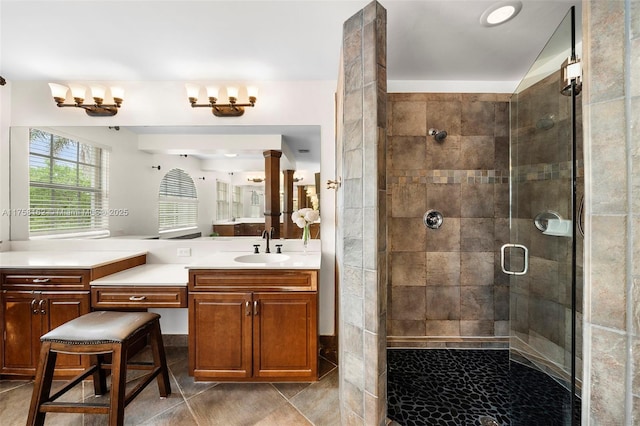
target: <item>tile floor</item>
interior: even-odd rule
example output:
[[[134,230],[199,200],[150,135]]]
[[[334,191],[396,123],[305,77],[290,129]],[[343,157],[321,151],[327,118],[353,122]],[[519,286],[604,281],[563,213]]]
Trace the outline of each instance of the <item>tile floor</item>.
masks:
[[[155,380],[125,408],[125,425],[223,425],[228,426],[243,425],[284,426],[321,425],[334,426],[340,424],[338,382],[338,368],[322,357],[320,363],[320,381],[313,383],[233,383],[195,382],[188,374],[187,347],[167,347],[166,352],[171,381],[172,393],[169,398],[160,400]],[[25,425],[33,386],[32,381],[0,380],[0,424],[4,426]],[[47,414],[45,425],[106,425],[106,415],[60,414]],[[79,400],[93,396],[93,387],[90,381],[80,384],[65,396],[65,400]],[[130,377],[135,384],[134,371]]]
[[[513,360],[507,350],[437,349],[388,349],[388,416],[404,426],[440,425],[445,426],[562,426],[571,424],[571,407],[570,392],[555,380],[523,359]],[[575,424],[580,424],[580,401],[577,400],[575,410]]]

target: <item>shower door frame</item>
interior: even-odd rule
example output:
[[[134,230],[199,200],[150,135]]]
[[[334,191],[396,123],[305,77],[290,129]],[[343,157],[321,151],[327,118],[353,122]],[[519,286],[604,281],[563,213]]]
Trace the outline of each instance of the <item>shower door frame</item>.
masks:
[[[531,149],[530,160],[537,158],[531,147],[525,147],[519,139],[522,128],[513,124],[520,119],[519,102],[518,95],[534,85],[544,84],[545,80],[554,78],[552,72],[530,84],[525,78],[513,95],[510,104],[511,115],[510,144],[510,244],[506,244],[503,249],[502,258],[507,254],[502,266],[511,274],[510,283],[510,358],[517,359],[523,356],[535,366],[548,374],[556,368],[561,370],[559,376],[568,375],[568,383],[562,383],[570,393],[571,425],[579,424],[575,417],[578,398],[576,394],[577,388],[577,345],[582,345],[577,332],[578,323],[577,316],[578,292],[577,265],[579,248],[577,244],[578,240],[578,224],[580,220],[577,209],[578,191],[578,160],[577,153],[581,152],[578,148],[577,126],[578,106],[576,98],[580,91],[579,80],[571,79],[569,96],[566,103],[569,135],[566,141],[569,155],[568,161],[561,161],[555,158],[558,164],[548,165],[539,164],[534,161],[525,164],[525,176],[523,177],[522,165],[519,161],[523,155],[517,149]],[[543,299],[532,301],[538,296],[533,293],[539,283],[526,274],[530,274],[538,278],[545,275],[535,268],[541,265],[552,265],[554,255],[544,253],[540,255],[542,261],[528,262],[528,253],[539,254],[540,248],[548,246],[557,248],[558,252],[562,252],[562,248],[570,248],[570,256],[564,258],[571,265],[557,265],[558,285],[562,277],[566,288],[569,292],[570,307],[569,336],[567,336],[566,321],[567,312],[559,318],[564,318],[565,322],[557,325],[558,329],[564,332],[564,340],[562,344],[549,341],[542,343],[557,350],[562,349],[567,350],[566,344],[570,342],[570,363],[565,360],[561,363],[551,357],[547,360],[552,367],[535,358],[545,351],[536,352],[535,346],[536,340],[544,341],[534,330],[534,337],[529,336],[532,325],[530,321],[536,317],[535,313],[530,313],[536,309],[543,311],[538,305],[542,305]],[[527,212],[527,208],[521,208],[524,201],[520,198],[529,191],[535,195],[539,195],[541,184],[535,187],[527,179],[536,179],[536,173],[540,178],[540,170],[544,168],[542,180],[547,179],[547,166],[549,166],[549,182],[545,185],[551,185],[556,177],[566,174],[566,170],[562,170],[562,164],[570,165],[570,174],[560,181],[569,180],[569,185],[567,199],[557,201],[558,206],[548,207],[548,215],[544,216],[548,219],[559,210],[564,218],[571,220],[570,235],[568,231],[564,236],[549,234],[542,237],[531,233],[543,232],[542,227],[548,226],[549,222],[541,221],[535,221],[536,228],[523,217],[523,213],[530,213],[528,218],[533,221],[535,213],[544,213],[533,211],[536,201],[526,200],[531,202],[529,207],[531,211]],[[530,71],[532,74],[538,64],[546,59],[552,62],[557,59],[544,58],[544,54],[554,49],[552,42],[557,35],[560,40],[569,42],[568,50],[569,62],[576,59],[576,28],[575,7],[571,7],[556,31]],[[562,120],[562,117],[543,117],[548,120],[537,127],[542,118],[536,123],[536,129],[531,129],[531,122],[525,123],[529,125],[528,133],[543,132],[552,128],[555,124],[553,120]],[[562,301],[559,291],[556,302],[556,313],[562,309],[566,310],[566,301]],[[569,39],[563,40],[563,27],[569,19],[570,33]],[[559,272],[563,266],[570,276],[564,276]],[[563,238],[570,236],[571,240],[569,244],[564,244]],[[543,283],[542,287],[553,288],[552,283]],[[528,357],[526,352],[530,349],[535,356]],[[558,101],[558,109],[562,112],[562,101]],[[530,328],[527,333],[523,333],[523,325]],[[558,140],[564,135],[557,129]],[[537,111],[538,114],[545,114],[545,111]],[[528,267],[532,267],[534,271],[527,271]],[[555,188],[559,194],[562,189]],[[525,303],[527,309],[521,309]],[[558,94],[561,88],[557,86]],[[559,336],[553,336],[559,341]],[[529,250],[525,247],[532,245]],[[568,204],[562,207],[563,202]],[[529,344],[533,339],[535,343]],[[549,240],[557,237],[557,240]],[[526,321],[522,317],[526,315]],[[547,243],[541,242],[546,239]],[[519,90],[523,85],[524,89]],[[559,67],[557,71],[560,75]]]

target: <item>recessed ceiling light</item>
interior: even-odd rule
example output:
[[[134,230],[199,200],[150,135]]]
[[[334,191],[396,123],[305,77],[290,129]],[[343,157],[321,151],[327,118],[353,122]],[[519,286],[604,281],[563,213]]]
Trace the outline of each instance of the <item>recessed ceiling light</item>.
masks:
[[[502,2],[494,4],[484,11],[480,18],[480,23],[484,26],[490,27],[502,24],[515,17],[520,11],[522,7],[522,2],[518,1],[510,1],[506,2]]]
[[[224,156],[231,158],[236,157],[239,155],[235,153],[225,153]]]

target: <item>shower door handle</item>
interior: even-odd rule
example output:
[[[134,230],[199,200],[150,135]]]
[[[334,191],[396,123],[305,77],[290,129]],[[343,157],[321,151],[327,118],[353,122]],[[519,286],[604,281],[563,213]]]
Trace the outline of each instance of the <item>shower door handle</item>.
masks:
[[[501,264],[502,272],[506,274],[513,275],[525,275],[528,270],[528,250],[525,245],[506,243],[501,248]],[[522,271],[511,271],[506,269],[505,262],[505,252],[507,248],[518,248],[523,250],[524,258],[524,266]]]

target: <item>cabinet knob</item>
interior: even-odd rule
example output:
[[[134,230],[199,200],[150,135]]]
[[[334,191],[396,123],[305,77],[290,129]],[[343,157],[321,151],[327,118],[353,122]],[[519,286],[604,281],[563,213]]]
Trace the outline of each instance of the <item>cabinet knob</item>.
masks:
[[[146,299],[146,296],[132,296],[128,299],[131,301],[142,301]]]
[[[43,299],[39,301],[38,306],[38,307],[40,314],[44,315],[46,314],[46,310],[45,308],[46,304],[46,300],[44,299]]]
[[[253,304],[253,310],[254,316],[257,316],[259,313],[259,308],[258,310],[259,304],[259,303],[256,299]]]
[[[250,301],[246,301],[245,306],[245,314],[246,316],[250,316],[251,314],[251,305]]]
[[[50,281],[50,278],[36,278],[32,280],[32,283],[46,283]]]
[[[33,299],[30,304],[30,308],[31,308],[33,314],[38,314],[38,311],[35,306],[36,304],[36,299]]]

